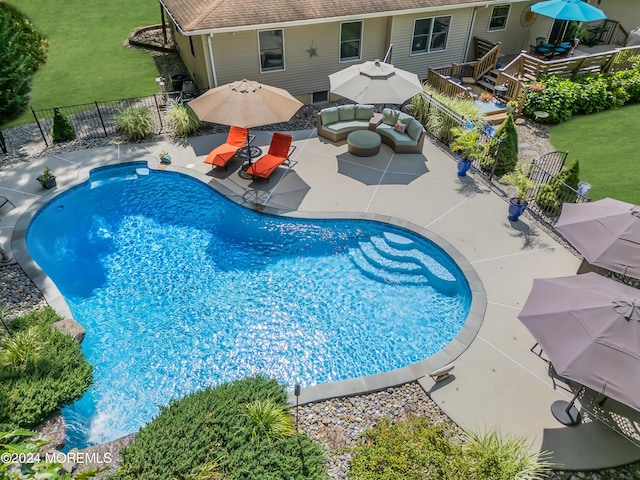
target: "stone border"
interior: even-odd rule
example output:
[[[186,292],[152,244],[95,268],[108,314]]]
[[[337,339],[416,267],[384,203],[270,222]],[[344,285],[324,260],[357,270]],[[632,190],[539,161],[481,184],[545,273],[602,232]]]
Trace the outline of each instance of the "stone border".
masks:
[[[397,218],[379,214],[351,212],[334,213],[322,212],[301,214],[297,212],[292,218],[315,219],[342,219],[367,220],[385,223],[406,229],[426,238],[434,243],[453,259],[465,276],[472,294],[472,299],[467,319],[455,338],[444,349],[424,360],[392,371],[351,379],[305,387],[297,400],[302,404],[326,400],[331,398],[351,396],[374,392],[416,381],[452,362],[464,352],[475,338],[484,319],[487,305],[487,295],[480,277],[465,257],[447,241],[438,235],[413,223]],[[26,246],[26,232],[31,221],[46,203],[76,186],[88,181],[92,170],[127,164],[139,164],[148,168],[158,170],[157,166],[150,166],[146,159],[136,161],[128,160],[98,167],[82,167],[78,172],[78,178],[63,188],[47,194],[32,204],[16,223],[11,241],[11,248],[18,263],[41,291],[50,306],[65,318],[72,318],[70,310],[57,287],[28,254]],[[233,192],[217,180],[188,168],[163,165],[161,169],[189,176],[204,183],[226,198],[249,209],[270,215],[279,216],[289,212],[248,202],[240,195]],[[296,399],[291,392],[288,400],[294,404]]]

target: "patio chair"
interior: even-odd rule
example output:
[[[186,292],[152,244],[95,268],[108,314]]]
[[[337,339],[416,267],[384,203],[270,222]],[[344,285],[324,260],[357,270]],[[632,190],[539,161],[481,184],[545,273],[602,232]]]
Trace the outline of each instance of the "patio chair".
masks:
[[[272,137],[268,152],[267,154],[261,157],[249,166],[245,173],[254,178],[260,178],[269,180],[269,177],[277,167],[285,163],[290,164],[290,156],[296,147],[292,145],[293,138],[292,135],[275,132]]]
[[[227,171],[227,164],[236,154],[239,149],[246,146],[252,142],[255,136],[249,134],[248,129],[241,127],[231,126],[227,137],[226,142],[212,150],[207,156],[204,161],[205,163],[213,165],[217,167],[222,167]]]

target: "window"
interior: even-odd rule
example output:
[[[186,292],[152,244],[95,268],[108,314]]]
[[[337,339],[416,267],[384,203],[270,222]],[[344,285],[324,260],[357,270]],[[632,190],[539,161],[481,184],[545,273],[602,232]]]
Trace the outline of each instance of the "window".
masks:
[[[312,95],[312,104],[324,103],[328,102],[329,98],[329,91],[321,91],[317,92],[313,92]]]
[[[438,17],[423,19],[416,19],[414,22],[414,31],[412,41],[411,53],[416,54],[437,51],[441,51],[446,49],[448,35],[451,19],[450,15],[443,17]]]
[[[488,31],[492,31],[505,30],[510,9],[510,5],[504,5],[502,6],[494,6],[493,9],[489,26]]]
[[[258,34],[261,72],[277,71],[284,70],[285,66],[284,60],[283,39],[283,29],[276,29],[278,30],[259,31]]]
[[[340,54],[340,61],[359,60],[361,55],[361,44],[362,22],[341,23]]]

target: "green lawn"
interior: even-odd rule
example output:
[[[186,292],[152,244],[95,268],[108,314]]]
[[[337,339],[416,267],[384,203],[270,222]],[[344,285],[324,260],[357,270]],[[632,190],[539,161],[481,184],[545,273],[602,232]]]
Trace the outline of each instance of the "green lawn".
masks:
[[[136,27],[160,23],[160,12],[157,0],[118,0],[98,1],[76,0],[11,0],[10,2],[24,12],[49,40],[49,57],[47,63],[36,73],[33,83],[31,104],[35,110],[53,107],[148,95],[158,91],[154,79],[158,74],[152,57],[144,52],[122,46],[128,35]],[[29,110],[9,125],[33,122],[33,114]]]
[[[595,114],[577,117],[552,128],[550,134],[550,141],[557,150],[569,152],[568,160],[578,159],[580,163],[580,179],[592,185],[589,195],[594,200],[609,197],[635,204],[640,204],[640,190],[637,173],[640,166],[640,104],[633,104]]]

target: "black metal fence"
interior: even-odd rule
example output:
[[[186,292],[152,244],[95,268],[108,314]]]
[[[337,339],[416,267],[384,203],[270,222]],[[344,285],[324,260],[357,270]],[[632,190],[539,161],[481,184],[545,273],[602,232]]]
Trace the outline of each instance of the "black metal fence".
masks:
[[[124,110],[132,106],[148,108],[154,112],[154,131],[160,133],[164,127],[163,112],[172,101],[181,101],[180,92],[156,94],[150,96],[124,99],[103,102],[96,101],[91,103],[37,110],[31,109],[41,134],[47,146],[51,145],[53,141],[51,133],[53,122],[54,113],[56,109],[66,116],[71,122],[75,130],[76,138],[90,138],[105,137],[116,133],[116,119],[119,111]]]

